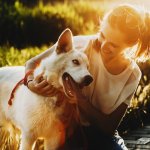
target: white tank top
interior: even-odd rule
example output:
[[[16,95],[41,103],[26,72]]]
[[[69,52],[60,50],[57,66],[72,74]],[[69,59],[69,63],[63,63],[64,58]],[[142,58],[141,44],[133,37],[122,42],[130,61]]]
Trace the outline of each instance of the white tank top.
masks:
[[[94,49],[94,45],[95,39],[98,37],[94,36],[83,37],[77,36],[79,37],[75,37],[75,47],[79,49],[84,49],[86,52],[89,59],[90,65],[90,71],[93,76],[94,81],[93,82],[90,86],[86,87],[85,87],[83,92],[84,94],[92,105],[97,109],[101,111],[106,114],[110,114],[111,113],[123,102],[129,105],[132,97],[137,87],[141,77],[141,72],[137,64],[133,61],[132,60],[130,64],[129,65],[124,71],[117,75],[114,75],[108,72],[103,63],[100,52],[96,51],[95,47]]]

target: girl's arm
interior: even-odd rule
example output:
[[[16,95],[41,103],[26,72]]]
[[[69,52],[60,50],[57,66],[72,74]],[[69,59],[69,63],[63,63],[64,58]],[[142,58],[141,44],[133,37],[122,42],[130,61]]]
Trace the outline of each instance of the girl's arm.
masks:
[[[55,50],[56,44],[54,45],[45,51],[34,57],[27,61],[25,65],[25,73],[26,73],[31,70],[34,70],[36,67],[41,61],[43,59],[47,57]]]
[[[78,105],[81,112],[90,123],[105,133],[109,135],[113,135],[115,130],[116,130],[119,125],[120,121],[121,123],[122,118],[124,115],[128,106],[124,103],[121,104],[115,111],[110,114],[105,114],[99,111],[90,104],[88,100],[81,98],[83,99],[78,100]]]
[[[34,92],[43,96],[51,96],[55,95],[59,91],[55,89],[55,88],[48,84],[46,80],[44,80],[42,74],[38,75],[35,79],[32,73],[36,67],[40,64],[41,60],[47,57],[52,54],[52,53],[55,49],[56,48],[56,44],[54,45],[50,48],[42,53],[32,58],[26,62],[25,67],[25,74],[29,73],[30,71],[30,73],[27,78],[27,83],[26,83],[29,89]]]
[[[81,92],[81,91],[76,85],[76,84],[71,81],[71,85],[73,94],[75,99],[77,99],[78,105],[80,111],[87,120],[88,121],[97,128],[103,132],[109,135],[113,135],[115,130],[116,130],[119,125],[120,122],[125,113],[128,106],[127,104],[123,103],[114,111],[110,114],[106,114],[98,110],[89,102],[87,98],[85,98]]]

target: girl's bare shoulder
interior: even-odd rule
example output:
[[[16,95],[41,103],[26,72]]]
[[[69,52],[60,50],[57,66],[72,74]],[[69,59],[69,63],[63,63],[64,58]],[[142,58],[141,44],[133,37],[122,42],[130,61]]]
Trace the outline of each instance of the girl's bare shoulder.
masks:
[[[87,46],[89,42],[89,41],[93,40],[97,38],[97,37],[96,33],[95,35],[81,35],[75,36],[73,37],[74,47],[77,49],[82,49],[86,47],[87,47]]]

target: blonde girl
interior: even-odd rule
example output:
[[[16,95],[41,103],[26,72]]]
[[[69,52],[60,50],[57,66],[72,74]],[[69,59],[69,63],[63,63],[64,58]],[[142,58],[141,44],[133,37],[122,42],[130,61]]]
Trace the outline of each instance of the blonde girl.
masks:
[[[87,55],[89,59],[90,65],[90,71],[93,76],[94,80],[92,84],[81,92],[73,81],[69,81],[72,88],[72,91],[78,101],[78,105],[80,110],[83,127],[87,140],[89,150],[112,150],[127,149],[123,143],[118,142],[118,138],[114,136],[115,131],[119,125],[120,122],[125,113],[128,106],[130,105],[131,99],[139,83],[141,76],[141,72],[136,62],[136,61],[141,59],[145,60],[149,57],[150,23],[150,19],[149,12],[147,12],[131,5],[125,4],[116,7],[111,10],[106,14],[101,22],[100,29],[100,33],[90,36],[78,36],[74,37],[74,46],[80,50],[84,50]],[[47,83],[44,79],[40,80],[39,79],[42,75],[35,79],[31,74],[28,78],[29,81],[28,84],[29,89],[39,94],[46,96],[50,96],[57,90]],[[52,48],[33,58],[26,63],[26,73],[29,70],[34,69],[39,62],[46,56],[51,54]],[[132,48],[136,46],[138,48]],[[118,137],[123,141],[118,135]]]

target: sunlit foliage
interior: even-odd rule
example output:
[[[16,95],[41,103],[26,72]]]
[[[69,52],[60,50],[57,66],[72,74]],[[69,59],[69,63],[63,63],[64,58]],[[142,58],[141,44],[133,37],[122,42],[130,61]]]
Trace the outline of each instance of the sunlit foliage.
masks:
[[[31,47],[20,49],[15,48],[12,46],[13,47],[4,46],[2,47],[0,47],[0,67],[5,66],[12,66],[25,65],[25,62],[29,59],[45,50],[49,47],[45,46],[39,47]]]
[[[19,47],[34,46],[40,46],[45,43],[55,42],[62,31],[66,28],[70,28],[73,32],[74,35],[81,34],[91,34],[97,32],[99,29],[99,21],[103,14],[107,9],[105,3],[100,2],[96,4],[84,1],[74,1],[70,3],[66,1],[65,3],[51,3],[45,4],[41,1],[36,5],[32,7],[28,7],[24,5],[20,2],[16,1],[11,5],[7,3],[0,1],[0,44],[8,43],[15,46]]]

